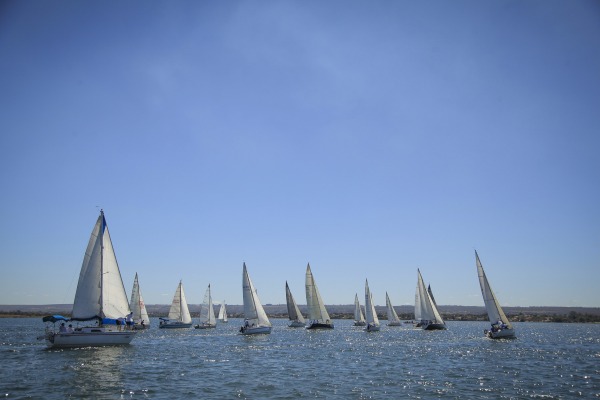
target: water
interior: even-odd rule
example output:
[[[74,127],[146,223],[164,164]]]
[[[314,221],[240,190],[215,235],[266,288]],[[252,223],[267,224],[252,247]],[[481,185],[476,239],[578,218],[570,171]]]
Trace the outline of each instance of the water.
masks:
[[[481,335],[486,324],[479,322],[449,322],[447,331],[424,332],[409,326],[389,328],[383,325],[381,332],[367,333],[347,320],[335,320],[335,330],[319,331],[287,328],[285,320],[274,320],[273,334],[251,337],[241,336],[236,333],[242,321],[233,319],[215,329],[159,330],[155,319],[151,330],[139,333],[130,346],[57,350],[46,350],[44,342],[35,340],[44,331],[41,318],[29,319],[0,319],[0,398],[58,398],[77,397],[116,399],[121,398],[245,398],[258,399],[331,398],[357,399],[378,398],[462,398],[467,399],[600,397],[600,324],[515,323],[518,338],[511,340],[488,340]]]

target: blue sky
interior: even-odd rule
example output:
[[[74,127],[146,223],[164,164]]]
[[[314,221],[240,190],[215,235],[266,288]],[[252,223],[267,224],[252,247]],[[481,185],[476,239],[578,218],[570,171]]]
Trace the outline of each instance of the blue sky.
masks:
[[[241,304],[242,261],[246,264],[263,303],[284,303],[286,279],[299,303],[304,303],[304,271],[309,261],[326,304],[350,304],[357,292],[362,296],[367,277],[376,303],[385,305],[385,290],[395,305],[413,304],[418,267],[441,304],[482,305],[474,258],[476,248],[502,305],[600,306],[600,158],[600,3],[592,1],[425,1],[377,1],[144,2],[14,1],[0,4],[0,243],[0,304],[72,303],[85,248],[100,208],[104,208],[127,292],[137,271],[146,303],[169,303],[181,278],[190,303],[200,303],[209,282],[216,301]]]

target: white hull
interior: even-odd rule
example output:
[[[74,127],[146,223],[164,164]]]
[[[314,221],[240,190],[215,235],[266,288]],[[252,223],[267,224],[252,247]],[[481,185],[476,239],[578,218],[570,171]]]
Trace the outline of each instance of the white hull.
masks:
[[[260,326],[256,327],[241,327],[239,332],[243,335],[265,334],[270,334],[272,329],[272,327],[268,326]]]
[[[493,339],[508,338],[515,338],[515,333],[514,329],[504,329],[493,332],[493,331],[484,330],[484,334],[488,337]]]
[[[291,321],[291,323],[287,326],[290,327],[294,328],[299,327],[305,327],[305,324],[306,323],[295,320],[296,321]]]
[[[130,331],[108,331],[101,328],[86,328],[72,333],[48,333],[45,337],[46,345],[50,348],[89,347],[123,345],[128,345],[134,338],[136,332]]]
[[[162,322],[159,326],[159,328],[164,329],[173,329],[186,328],[190,328],[192,325],[192,323],[184,323],[180,322],[176,321],[178,322]]]

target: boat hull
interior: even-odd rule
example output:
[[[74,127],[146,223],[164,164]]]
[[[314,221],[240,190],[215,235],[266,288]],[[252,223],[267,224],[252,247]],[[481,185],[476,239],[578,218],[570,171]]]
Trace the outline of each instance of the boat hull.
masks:
[[[365,329],[366,332],[376,332],[380,330],[380,326],[378,325],[376,325],[368,324],[366,328]]]
[[[159,325],[159,328],[164,329],[177,329],[190,328],[192,325],[192,323],[171,322],[170,322],[164,322]]]
[[[242,326],[240,329],[240,334],[245,335],[266,334],[270,334],[272,329],[272,327],[268,326],[264,326],[246,327]]]
[[[445,324],[434,323],[431,323],[427,324],[422,324],[421,327],[424,330],[445,330],[447,329]]]
[[[287,326],[293,328],[305,327],[305,324],[306,323],[295,320],[294,321],[290,321],[292,322]]]
[[[316,323],[312,323],[307,326],[306,325],[306,329],[312,330],[313,329],[334,329],[334,325],[325,323],[315,322]]]
[[[198,324],[193,327],[196,329],[207,329],[216,328],[216,324]]]
[[[354,321],[354,326],[366,326],[366,322],[364,321]]]
[[[94,329],[78,331],[70,333],[50,333],[45,336],[46,345],[50,348],[92,347],[129,345],[135,336],[135,332],[131,331],[106,331],[101,328],[92,328]]]
[[[488,337],[492,339],[513,338],[515,338],[515,334],[514,329],[501,329],[503,330],[493,331],[484,330],[484,334]]]
[[[400,322],[390,322],[386,325],[389,326],[402,326],[402,323]]]

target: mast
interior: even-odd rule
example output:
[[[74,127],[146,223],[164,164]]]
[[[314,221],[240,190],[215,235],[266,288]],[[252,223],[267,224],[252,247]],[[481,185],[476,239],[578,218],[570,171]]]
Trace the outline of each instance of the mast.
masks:
[[[105,318],[103,309],[104,299],[104,232],[106,223],[103,211],[103,209],[100,210],[102,220],[101,233],[100,231],[101,236],[100,263],[100,312],[99,314],[101,318]]]

